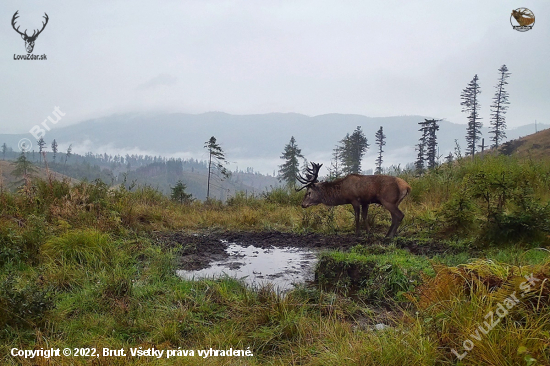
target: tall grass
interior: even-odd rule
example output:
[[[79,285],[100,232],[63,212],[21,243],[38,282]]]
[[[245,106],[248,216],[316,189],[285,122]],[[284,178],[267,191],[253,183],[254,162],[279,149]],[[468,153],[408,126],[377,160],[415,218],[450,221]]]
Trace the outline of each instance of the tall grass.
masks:
[[[412,232],[448,238],[455,237],[471,237],[484,244],[501,244],[505,242],[529,242],[548,243],[548,235],[550,231],[550,194],[550,162],[546,160],[536,161],[527,161],[507,156],[489,156],[482,158],[460,160],[451,164],[446,164],[420,177],[408,177],[412,190],[410,199],[405,201],[403,206],[406,213],[405,224],[411,223]]]

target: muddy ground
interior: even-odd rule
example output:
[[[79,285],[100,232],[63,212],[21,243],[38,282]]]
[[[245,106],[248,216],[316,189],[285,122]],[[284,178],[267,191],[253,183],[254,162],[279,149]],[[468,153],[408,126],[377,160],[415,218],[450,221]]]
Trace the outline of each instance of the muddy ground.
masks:
[[[155,234],[154,239],[163,246],[169,248],[182,247],[179,254],[180,268],[186,270],[197,270],[208,267],[211,262],[226,259],[228,255],[225,250],[228,243],[234,243],[246,246],[251,245],[266,249],[274,247],[287,247],[321,249],[339,249],[345,251],[356,245],[361,244],[366,246],[377,245],[388,245],[391,241],[383,239],[365,236],[358,237],[353,234],[342,234],[326,235],[314,233],[301,234],[278,232],[207,232],[201,233],[165,232]],[[425,255],[432,258],[435,254],[452,253],[457,251],[438,241],[428,242],[419,242],[413,239],[398,238],[394,240],[396,247],[408,250],[415,255]]]

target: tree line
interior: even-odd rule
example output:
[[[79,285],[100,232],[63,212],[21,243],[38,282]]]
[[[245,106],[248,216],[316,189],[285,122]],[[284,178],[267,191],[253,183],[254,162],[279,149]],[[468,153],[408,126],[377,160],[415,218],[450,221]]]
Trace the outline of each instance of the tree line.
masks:
[[[363,132],[360,125],[350,134],[349,133],[341,140],[338,143],[333,150],[332,159],[329,169],[329,180],[336,179],[344,175],[353,174],[357,174],[361,172],[362,158],[368,150],[370,146],[367,138]],[[294,136],[292,136],[289,143],[285,146],[281,157],[285,162],[279,166],[278,178],[280,182],[285,182],[287,186],[292,188],[296,187],[296,177],[302,170],[304,173],[308,163],[302,154],[300,149],[297,145]],[[376,173],[381,175],[383,159],[382,155],[386,137],[381,126],[375,137],[375,141],[379,148],[379,154],[376,160]],[[300,168],[300,158],[303,162]]]
[[[332,180],[345,175],[361,172],[361,162],[370,145],[359,125],[351,134],[347,134],[336,146],[333,150],[328,179]],[[481,136],[482,119],[479,115],[480,105],[478,96],[481,92],[479,85],[479,79],[477,73],[461,94],[461,101],[462,111],[466,113],[468,121],[466,134],[467,150],[468,155],[475,155],[478,147],[485,148],[484,141]],[[427,119],[419,122],[420,139],[415,148],[417,152],[417,157],[414,163],[414,171],[419,175],[428,170],[436,168],[440,159],[437,140],[437,133],[441,119]],[[506,137],[505,131],[506,127],[505,116],[509,105],[508,94],[505,88],[510,74],[505,64],[498,69],[499,77],[491,106],[491,139],[493,143],[491,147],[498,148]],[[297,182],[296,178],[300,171],[304,173],[308,163],[297,144],[293,135],[285,147],[280,158],[284,160],[283,164],[279,166],[278,179],[289,187],[294,188]],[[375,174],[382,174],[383,155],[386,138],[382,125],[375,135],[375,142],[378,147],[378,151],[375,163]],[[446,158],[446,162],[453,162],[453,155],[451,151]],[[455,139],[457,146],[455,150],[460,156],[460,147]],[[477,145],[480,139],[482,139],[482,146]],[[300,168],[300,158],[303,162]]]
[[[157,156],[137,154],[116,155],[106,154],[95,154],[91,152],[81,155],[72,152],[72,145],[68,147],[67,152],[60,152],[57,141],[53,140],[50,151],[45,140],[41,137],[36,142],[36,150],[15,151],[4,143],[0,146],[1,159],[10,160],[16,168],[15,172],[28,179],[31,174],[38,172],[34,167],[40,165],[76,179],[92,181],[97,179],[112,185],[122,181],[135,182],[139,181],[156,187],[164,193],[170,193],[173,199],[183,203],[191,202],[194,198],[186,191],[189,187],[195,196],[205,196],[209,200],[213,194],[211,190],[215,189],[219,197],[227,196],[229,190],[251,184],[251,190],[255,187],[255,181],[262,180],[263,175],[255,172],[251,166],[244,171],[236,169],[232,172],[226,167],[227,163],[224,152],[213,135],[204,146],[208,153],[207,160],[172,158]],[[184,178],[184,171],[197,173],[190,178]],[[235,180],[226,184],[220,183],[233,175]],[[200,176],[204,176],[205,181],[199,185]],[[256,179],[250,175],[260,176]]]

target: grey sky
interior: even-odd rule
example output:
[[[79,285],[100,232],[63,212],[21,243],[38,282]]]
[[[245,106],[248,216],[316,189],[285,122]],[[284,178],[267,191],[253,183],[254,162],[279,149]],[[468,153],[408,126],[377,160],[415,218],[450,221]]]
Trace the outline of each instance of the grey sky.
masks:
[[[138,111],[172,111],[192,113],[220,111],[236,114],[292,112],[314,115],[329,113],[352,113],[370,116],[423,115],[444,118],[452,122],[465,123],[466,117],[460,110],[460,92],[477,73],[480,79],[483,122],[488,123],[490,105],[500,66],[505,63],[512,74],[508,88],[511,104],[507,119],[510,127],[534,122],[550,123],[550,75],[550,5],[548,1],[469,0],[423,1],[236,1],[76,1],[25,1],[3,0],[0,4],[0,101],[3,112],[0,133],[24,133],[51,114],[55,105],[67,114],[62,123],[67,124],[115,113]],[[51,20],[36,42],[34,54],[47,54],[48,61],[14,61],[13,54],[25,54],[24,42],[12,29],[10,20],[17,9],[22,29],[39,28],[45,11]],[[509,20],[511,11],[519,7],[531,8],[537,18],[534,28],[524,34],[513,30]]]

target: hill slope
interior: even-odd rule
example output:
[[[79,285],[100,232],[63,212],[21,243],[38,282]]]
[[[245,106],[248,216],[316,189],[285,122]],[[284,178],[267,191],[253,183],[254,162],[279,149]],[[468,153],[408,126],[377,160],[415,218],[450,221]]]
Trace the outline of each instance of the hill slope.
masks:
[[[13,189],[17,185],[21,178],[13,175],[13,171],[15,167],[12,162],[8,161],[0,161],[0,186],[4,189]],[[59,173],[49,170],[35,166],[36,172],[32,174],[32,176],[38,178],[46,180],[50,177],[55,180],[59,180],[68,179],[73,183],[79,182],[78,180],[71,178]]]
[[[508,141],[501,146],[500,151],[506,155],[515,155],[519,157],[529,157],[533,159],[538,159],[550,156],[550,129],[546,129],[536,133],[522,137],[518,139]]]

